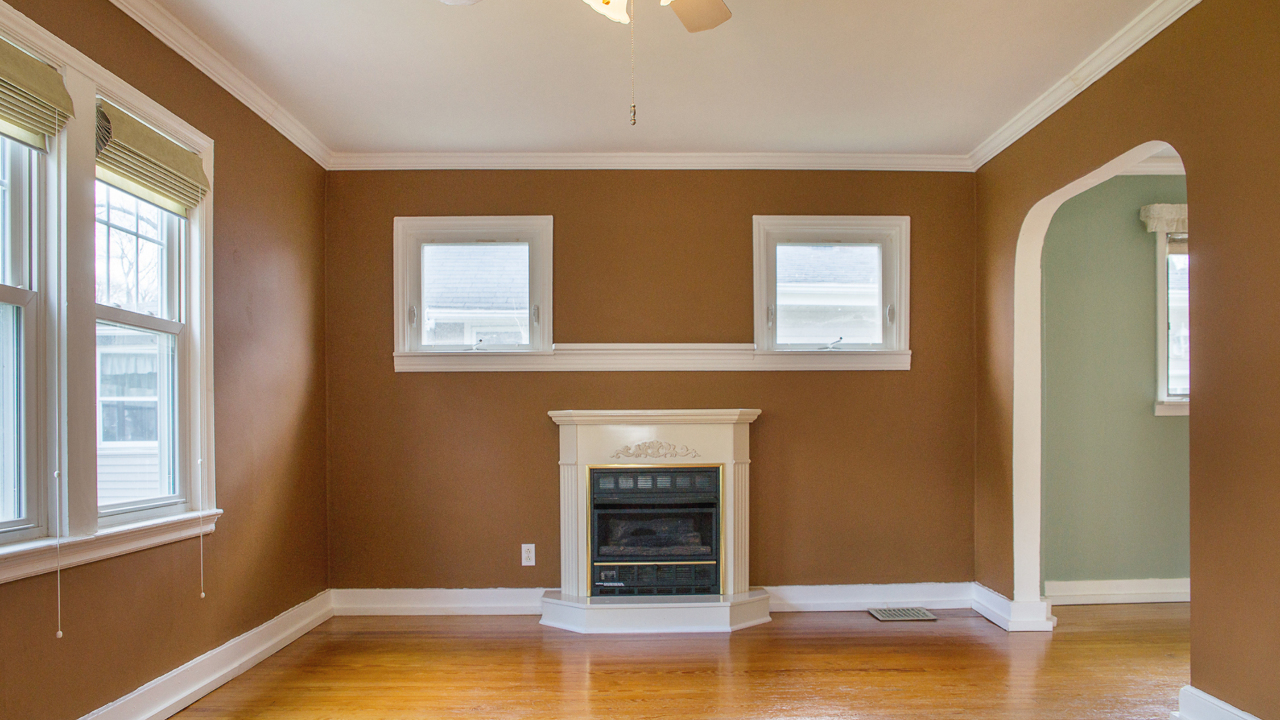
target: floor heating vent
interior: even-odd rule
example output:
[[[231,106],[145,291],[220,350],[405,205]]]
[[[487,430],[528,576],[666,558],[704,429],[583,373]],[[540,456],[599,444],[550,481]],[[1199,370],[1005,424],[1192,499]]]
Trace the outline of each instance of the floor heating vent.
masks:
[[[924,608],[876,608],[868,611],[878,620],[883,621],[914,621],[937,620],[937,617]]]

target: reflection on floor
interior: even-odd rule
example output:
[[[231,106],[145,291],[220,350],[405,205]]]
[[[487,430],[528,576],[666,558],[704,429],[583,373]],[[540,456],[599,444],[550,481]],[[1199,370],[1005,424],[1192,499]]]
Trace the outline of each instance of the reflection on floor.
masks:
[[[1072,720],[1083,718],[1165,720],[1175,708],[1178,689],[1189,682],[1189,608],[1186,604],[1056,607],[1060,623],[1055,633],[1007,634],[969,610],[937,611],[940,621],[928,623],[880,623],[865,613],[775,613],[773,622],[728,635],[584,636],[539,626],[536,617],[346,617],[332,619],[175,717],[181,720],[208,718],[254,718],[258,720],[421,720],[425,718],[950,718]]]

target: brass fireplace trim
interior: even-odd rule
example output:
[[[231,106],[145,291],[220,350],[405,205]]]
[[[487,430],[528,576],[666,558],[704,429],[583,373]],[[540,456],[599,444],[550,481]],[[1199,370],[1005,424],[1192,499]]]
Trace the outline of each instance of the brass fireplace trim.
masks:
[[[719,507],[718,518],[720,540],[719,549],[719,587],[721,596],[727,595],[725,579],[726,565],[726,535],[724,519],[725,513],[725,496],[724,489],[725,463],[688,463],[655,465],[630,463],[632,464],[585,465],[588,506],[586,510],[589,516],[591,509],[591,499],[594,489],[592,483],[592,471],[596,469],[647,469],[680,468],[718,468],[718,481],[719,485],[718,498]],[[593,588],[591,568],[600,565],[656,565],[679,564],[711,564],[716,561],[702,561],[685,563],[673,562],[607,563],[595,563],[591,561],[592,549],[589,521],[583,525],[588,539],[583,545],[586,556],[581,564],[583,569],[583,586],[590,594]]]

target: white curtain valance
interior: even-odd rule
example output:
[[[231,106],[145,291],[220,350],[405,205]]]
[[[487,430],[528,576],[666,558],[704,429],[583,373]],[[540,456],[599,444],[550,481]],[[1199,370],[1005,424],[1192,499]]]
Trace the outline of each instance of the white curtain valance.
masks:
[[[1188,233],[1188,206],[1184,204],[1154,204],[1143,207],[1140,212],[1140,217],[1147,224],[1148,232],[1183,233]]]
[[[42,151],[47,151],[50,143],[74,114],[72,101],[59,72],[7,42],[0,41],[0,132]]]

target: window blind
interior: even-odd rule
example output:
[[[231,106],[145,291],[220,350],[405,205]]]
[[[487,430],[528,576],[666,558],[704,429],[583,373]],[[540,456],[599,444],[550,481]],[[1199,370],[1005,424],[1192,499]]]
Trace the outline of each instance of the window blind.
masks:
[[[59,72],[7,42],[0,41],[0,132],[42,151],[47,151],[50,143],[73,115],[73,105]]]
[[[175,143],[115,106],[100,100],[97,106],[97,176],[104,181],[184,216],[199,204],[208,190],[209,184],[200,156]]]

